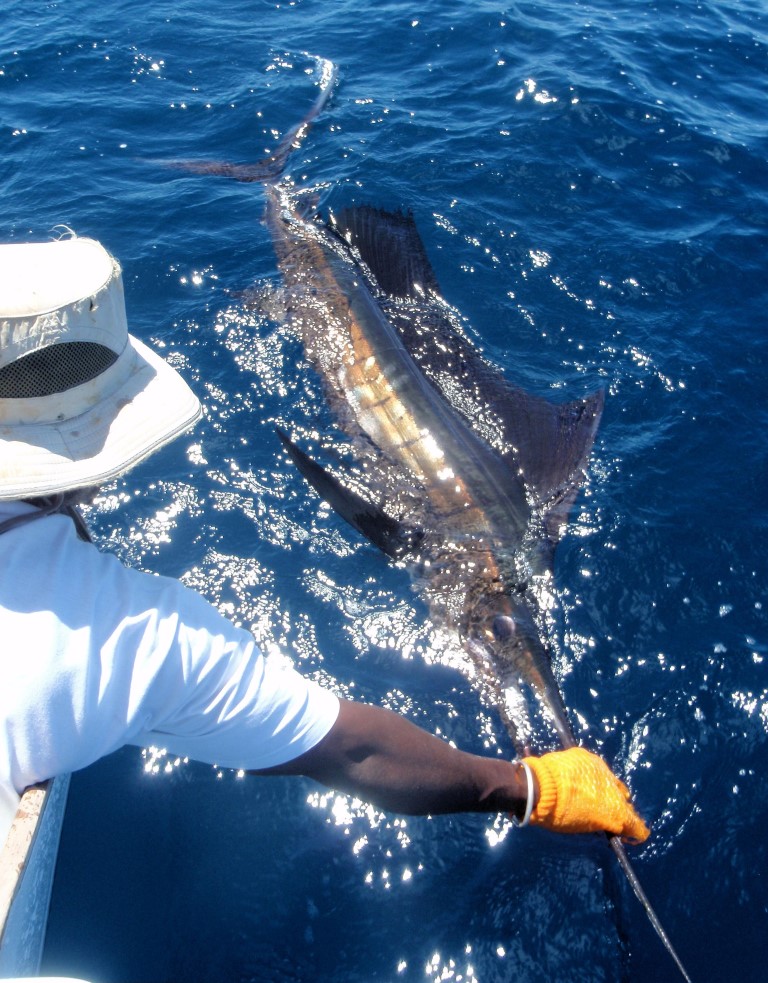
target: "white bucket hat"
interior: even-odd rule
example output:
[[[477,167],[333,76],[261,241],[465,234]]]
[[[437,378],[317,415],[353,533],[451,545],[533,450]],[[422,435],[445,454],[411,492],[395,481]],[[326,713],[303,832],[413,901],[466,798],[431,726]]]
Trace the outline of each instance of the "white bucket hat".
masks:
[[[91,239],[75,237],[52,242],[0,245],[0,500],[36,497],[99,484],[122,473],[191,426],[200,415],[200,403],[178,373],[128,332],[120,266],[101,244]]]

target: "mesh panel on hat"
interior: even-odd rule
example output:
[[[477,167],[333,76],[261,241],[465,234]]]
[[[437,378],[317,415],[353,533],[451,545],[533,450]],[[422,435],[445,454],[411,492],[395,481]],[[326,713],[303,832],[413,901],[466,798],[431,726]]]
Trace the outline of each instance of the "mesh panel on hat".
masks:
[[[112,349],[94,342],[62,342],[32,352],[0,368],[0,398],[19,399],[49,396],[63,392],[90,381],[111,366],[118,357]]]

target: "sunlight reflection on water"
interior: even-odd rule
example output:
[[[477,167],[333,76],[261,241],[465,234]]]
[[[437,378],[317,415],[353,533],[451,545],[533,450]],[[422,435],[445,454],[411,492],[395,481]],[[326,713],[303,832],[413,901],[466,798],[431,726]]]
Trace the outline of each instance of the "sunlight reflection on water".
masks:
[[[511,753],[496,717],[470,687],[462,654],[430,626],[402,571],[390,569],[307,492],[273,438],[275,420],[324,451],[333,432],[320,387],[284,322],[287,308],[263,227],[259,189],[163,175],[133,156],[209,153],[246,160],[274,145],[304,94],[306,63],[282,53],[289,38],[343,55],[344,75],[334,106],[297,163],[297,179],[318,182],[323,206],[362,201],[414,208],[446,291],[468,318],[467,332],[520,385],[552,398],[606,384],[609,396],[586,491],[558,552],[555,666],[582,736],[626,775],[655,831],[639,862],[671,932],[707,973],[762,979],[761,884],[768,694],[762,676],[766,645],[761,589],[764,416],[762,390],[764,123],[751,81],[765,49],[753,4],[647,10],[635,23],[597,5],[586,25],[581,5],[522,6],[502,21],[483,4],[425,14],[390,4],[359,14],[338,4],[271,4],[254,20],[242,3],[212,11],[159,1],[116,20],[74,1],[49,7],[45,31],[35,5],[15,4],[0,76],[9,120],[7,209],[14,236],[60,222],[64,186],[69,210],[124,259],[131,321],[201,393],[207,413],[194,435],[102,494],[91,512],[106,545],[128,562],[181,577],[329,687],[390,706],[461,746]],[[76,918],[103,872],[86,870],[98,833],[105,833],[110,895],[142,865],[122,862],[119,842],[139,831],[138,859],[157,846],[145,886],[149,907],[162,880],[180,891],[145,930],[164,962],[149,978],[295,979],[615,980],[663,978],[668,966],[597,853],[511,832],[503,820],[384,823],[346,798],[328,797],[306,809],[307,788],[247,781],[199,769],[156,752],[144,760],[153,808],[121,830],[119,815],[87,835],[66,871],[83,889],[58,907]],[[82,938],[106,951],[105,966],[136,946],[92,928],[99,904],[58,936],[68,951]],[[99,769],[79,818],[83,827],[116,778]],[[130,890],[112,922],[139,919]],[[119,811],[138,804],[130,778]],[[484,433],[493,439],[496,416],[486,413]],[[701,926],[721,928],[709,946]]]

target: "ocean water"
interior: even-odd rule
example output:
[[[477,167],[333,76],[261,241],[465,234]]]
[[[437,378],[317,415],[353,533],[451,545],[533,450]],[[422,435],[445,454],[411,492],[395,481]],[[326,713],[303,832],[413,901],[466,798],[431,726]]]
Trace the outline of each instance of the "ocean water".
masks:
[[[758,0],[635,2],[319,2],[6,0],[0,13],[0,119],[3,241],[47,237],[58,224],[102,240],[123,262],[130,327],[185,373],[206,406],[198,428],[104,491],[89,516],[98,539],[130,564],[182,578],[337,691],[391,707],[471,751],[511,754],[500,724],[442,652],[404,573],[389,566],[308,492],[274,440],[274,421],[333,434],[320,389],[279,309],[279,278],[263,215],[261,187],[168,169],[158,162],[178,157],[253,162],[296,122],[315,96],[312,54],[337,62],[341,78],[330,105],[291,164],[293,179],[314,189],[322,213],[354,201],[412,209],[447,299],[466,317],[469,336],[518,385],[558,402],[605,387],[608,396],[589,475],[556,558],[561,608],[555,627],[555,665],[582,738],[625,777],[654,835],[631,855],[641,880],[694,980],[764,980],[767,924],[768,682],[766,675],[766,257],[768,242],[768,15]],[[257,780],[128,748],[74,776],[56,876],[43,969],[110,983],[206,981],[671,981],[679,978],[601,841],[510,830],[492,816],[401,820],[295,779]]]

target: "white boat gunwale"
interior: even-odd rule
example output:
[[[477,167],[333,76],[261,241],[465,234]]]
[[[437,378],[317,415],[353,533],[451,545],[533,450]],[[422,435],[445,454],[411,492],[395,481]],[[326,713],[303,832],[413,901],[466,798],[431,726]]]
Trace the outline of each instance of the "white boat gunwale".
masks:
[[[0,852],[0,977],[34,975],[39,972],[60,835],[69,784],[70,775],[64,775],[28,788],[23,794],[4,846]]]

